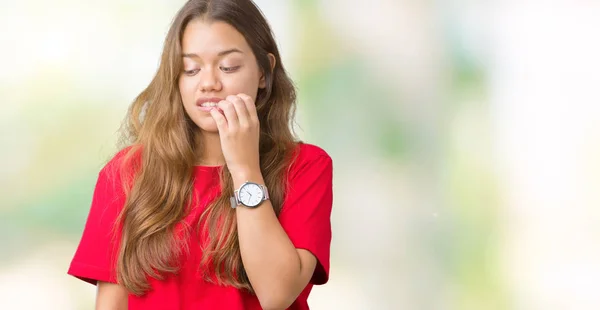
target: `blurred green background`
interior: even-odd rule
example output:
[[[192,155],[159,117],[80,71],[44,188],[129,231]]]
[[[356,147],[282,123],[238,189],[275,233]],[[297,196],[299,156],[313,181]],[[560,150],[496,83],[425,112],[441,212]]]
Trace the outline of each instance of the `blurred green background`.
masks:
[[[539,3],[535,1],[297,0],[256,0],[272,25],[286,65],[299,90],[298,133],[303,140],[322,146],[333,157],[335,174],[331,281],[314,289],[309,301],[313,309],[600,309],[600,252],[600,92],[600,39],[600,3],[592,1]],[[98,171],[116,150],[117,130],[130,102],[149,82],[156,69],[168,25],[183,1],[0,1],[0,309],[93,309],[94,287],[65,275],[82,231]]]

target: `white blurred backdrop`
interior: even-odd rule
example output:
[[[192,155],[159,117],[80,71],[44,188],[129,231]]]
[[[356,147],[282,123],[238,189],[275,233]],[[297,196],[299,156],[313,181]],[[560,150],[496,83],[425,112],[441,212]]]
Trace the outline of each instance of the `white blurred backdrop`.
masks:
[[[299,89],[298,134],[303,140],[320,145],[333,156],[335,172],[331,282],[314,288],[309,301],[312,309],[485,309],[547,310],[600,309],[600,157],[600,1],[442,1],[390,0],[256,0],[272,25],[286,65]],[[98,170],[115,150],[116,132],[130,102],[149,82],[156,69],[168,25],[183,1],[14,1],[0,0],[0,299],[0,309],[93,309],[94,287],[65,275],[82,230]]]

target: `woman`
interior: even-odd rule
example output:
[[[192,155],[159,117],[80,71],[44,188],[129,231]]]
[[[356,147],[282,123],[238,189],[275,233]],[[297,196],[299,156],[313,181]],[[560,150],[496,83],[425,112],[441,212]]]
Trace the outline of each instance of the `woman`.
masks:
[[[99,173],[91,207],[81,241],[70,265],[69,274],[98,286],[96,309],[308,309],[307,298],[313,285],[327,283],[331,234],[330,217],[332,202],[332,161],[326,152],[316,146],[295,141],[290,129],[295,103],[295,90],[281,63],[280,55],[269,26],[259,10],[251,0],[193,0],[186,3],[178,13],[167,35],[158,71],[148,87],[133,102],[124,128],[129,145],[116,154]]]

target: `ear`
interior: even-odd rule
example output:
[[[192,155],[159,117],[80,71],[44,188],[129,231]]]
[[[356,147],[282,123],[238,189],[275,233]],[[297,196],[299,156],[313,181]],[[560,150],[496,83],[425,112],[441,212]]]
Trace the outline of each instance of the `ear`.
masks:
[[[269,53],[268,56],[270,62],[270,66],[271,72],[272,73],[274,69],[276,64],[276,60],[275,56],[271,53]],[[264,88],[266,87],[266,82],[264,72],[260,78],[259,84],[259,88],[263,89]]]

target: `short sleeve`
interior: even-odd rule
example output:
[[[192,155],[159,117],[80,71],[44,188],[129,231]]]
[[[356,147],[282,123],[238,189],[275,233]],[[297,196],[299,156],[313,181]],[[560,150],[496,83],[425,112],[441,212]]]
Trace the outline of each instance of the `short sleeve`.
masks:
[[[81,239],[70,265],[68,274],[95,285],[99,281],[116,283],[116,267],[120,230],[115,224],[125,201],[123,192],[116,169],[110,169],[111,162],[100,171],[95,188],[90,209]]]
[[[311,280],[311,284],[323,284],[327,282],[329,277],[330,247],[332,235],[330,220],[333,200],[332,179],[332,160],[323,150],[310,158],[300,158],[296,167],[290,170],[289,185],[279,218],[281,225],[296,248],[308,250],[317,258],[317,266]]]

